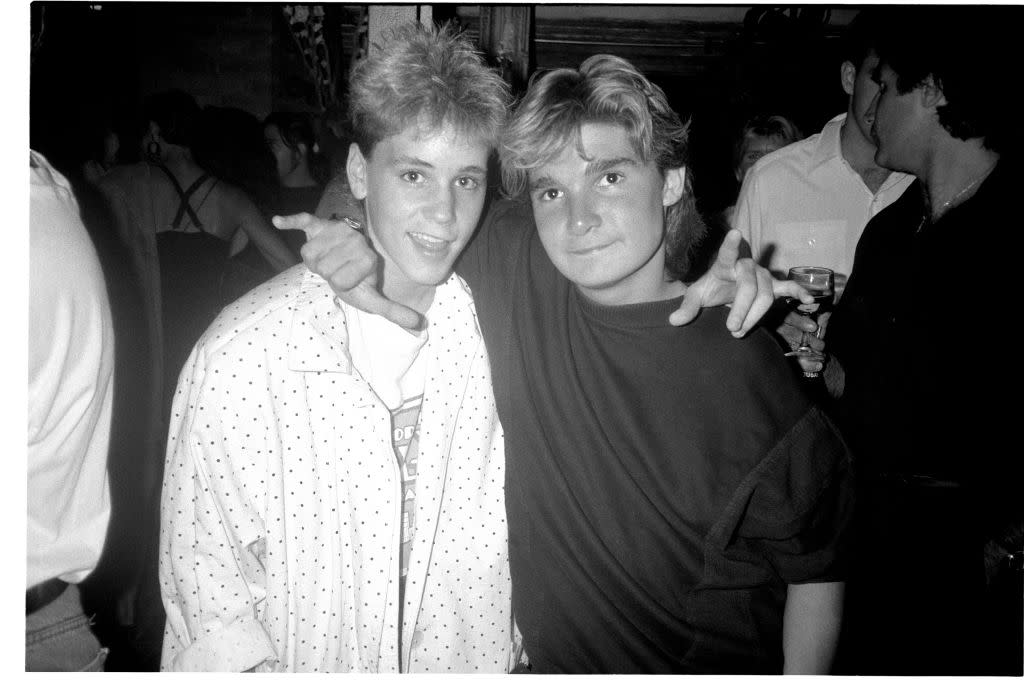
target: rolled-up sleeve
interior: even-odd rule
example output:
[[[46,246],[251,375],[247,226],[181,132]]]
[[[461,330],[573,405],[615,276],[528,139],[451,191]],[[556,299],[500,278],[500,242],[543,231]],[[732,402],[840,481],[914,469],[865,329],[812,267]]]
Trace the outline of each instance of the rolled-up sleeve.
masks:
[[[181,376],[172,409],[161,504],[160,577],[162,598],[167,615],[161,669],[173,671],[243,671],[277,659],[272,642],[257,616],[258,605],[265,597],[264,569],[258,553],[264,533],[260,516],[263,494],[259,482],[263,471],[258,458],[262,429],[244,424],[247,417],[239,413],[238,402],[229,400],[228,387],[219,383],[220,372],[209,368],[201,346],[192,353]]]
[[[853,513],[854,499],[851,465],[849,451],[831,422],[816,409],[811,409],[790,429],[740,487],[730,504],[734,514],[727,554],[770,570],[788,584],[840,581],[845,579],[851,518]]]

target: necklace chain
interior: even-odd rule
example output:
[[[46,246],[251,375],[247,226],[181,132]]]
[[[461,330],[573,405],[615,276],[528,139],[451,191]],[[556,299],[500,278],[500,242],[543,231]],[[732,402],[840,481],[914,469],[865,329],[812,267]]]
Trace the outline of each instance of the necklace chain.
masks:
[[[934,218],[929,219],[930,217],[927,212],[923,217],[917,229],[919,233],[928,222],[933,223],[944,215],[950,205],[962,197],[986,178],[994,169],[994,165],[978,176],[949,199],[942,204],[934,214]]]

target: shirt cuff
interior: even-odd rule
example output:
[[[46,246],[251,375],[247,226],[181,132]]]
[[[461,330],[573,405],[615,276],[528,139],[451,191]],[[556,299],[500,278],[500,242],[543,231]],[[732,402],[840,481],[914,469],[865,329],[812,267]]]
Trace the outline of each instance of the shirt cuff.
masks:
[[[192,643],[172,660],[169,670],[177,672],[241,672],[252,668],[268,660],[276,661],[277,656],[269,637],[261,624],[254,616],[247,615],[236,620],[227,626]]]

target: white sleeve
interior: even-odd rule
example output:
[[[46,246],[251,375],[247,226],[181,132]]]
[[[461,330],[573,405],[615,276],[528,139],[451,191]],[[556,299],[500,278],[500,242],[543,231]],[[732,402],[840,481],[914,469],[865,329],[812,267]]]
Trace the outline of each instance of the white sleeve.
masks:
[[[760,204],[761,200],[759,185],[759,176],[753,167],[747,174],[742,184],[739,196],[732,217],[732,228],[739,230],[750,246],[753,259],[759,263],[762,256],[762,213]]]
[[[56,577],[72,583],[80,582],[95,568],[104,545],[111,509],[107,471],[113,400],[114,338],[111,312],[99,258],[79,214],[79,208],[68,181],[41,156],[32,151],[30,171],[27,386],[27,514],[26,587]]]
[[[239,419],[228,403],[218,398],[213,374],[209,374],[201,346],[196,347],[187,362],[173,402],[161,504],[160,574],[161,592],[167,616],[161,669],[172,671],[244,671],[277,658],[271,639],[257,616],[257,604],[265,598],[265,574],[258,550],[265,534],[260,516],[264,495],[249,473],[256,468],[243,460],[251,456],[230,427]]]

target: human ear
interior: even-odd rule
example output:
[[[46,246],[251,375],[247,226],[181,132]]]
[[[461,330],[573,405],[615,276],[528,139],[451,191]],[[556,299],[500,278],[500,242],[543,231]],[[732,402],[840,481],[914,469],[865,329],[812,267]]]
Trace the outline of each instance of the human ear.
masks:
[[[671,206],[677,203],[681,198],[683,194],[685,186],[686,171],[685,167],[667,169],[664,173],[664,180],[662,194],[662,202],[663,206]]]
[[[857,73],[857,67],[850,61],[848,60],[843,62],[840,68],[841,82],[844,92],[849,96],[853,94]]]
[[[358,200],[364,199],[367,194],[366,167],[366,160],[361,151],[357,143],[351,143],[346,165],[346,172],[349,186],[353,196]]]
[[[921,103],[926,108],[932,109],[947,104],[940,86],[936,83],[933,76],[929,75],[925,79],[920,87],[921,89]]]

